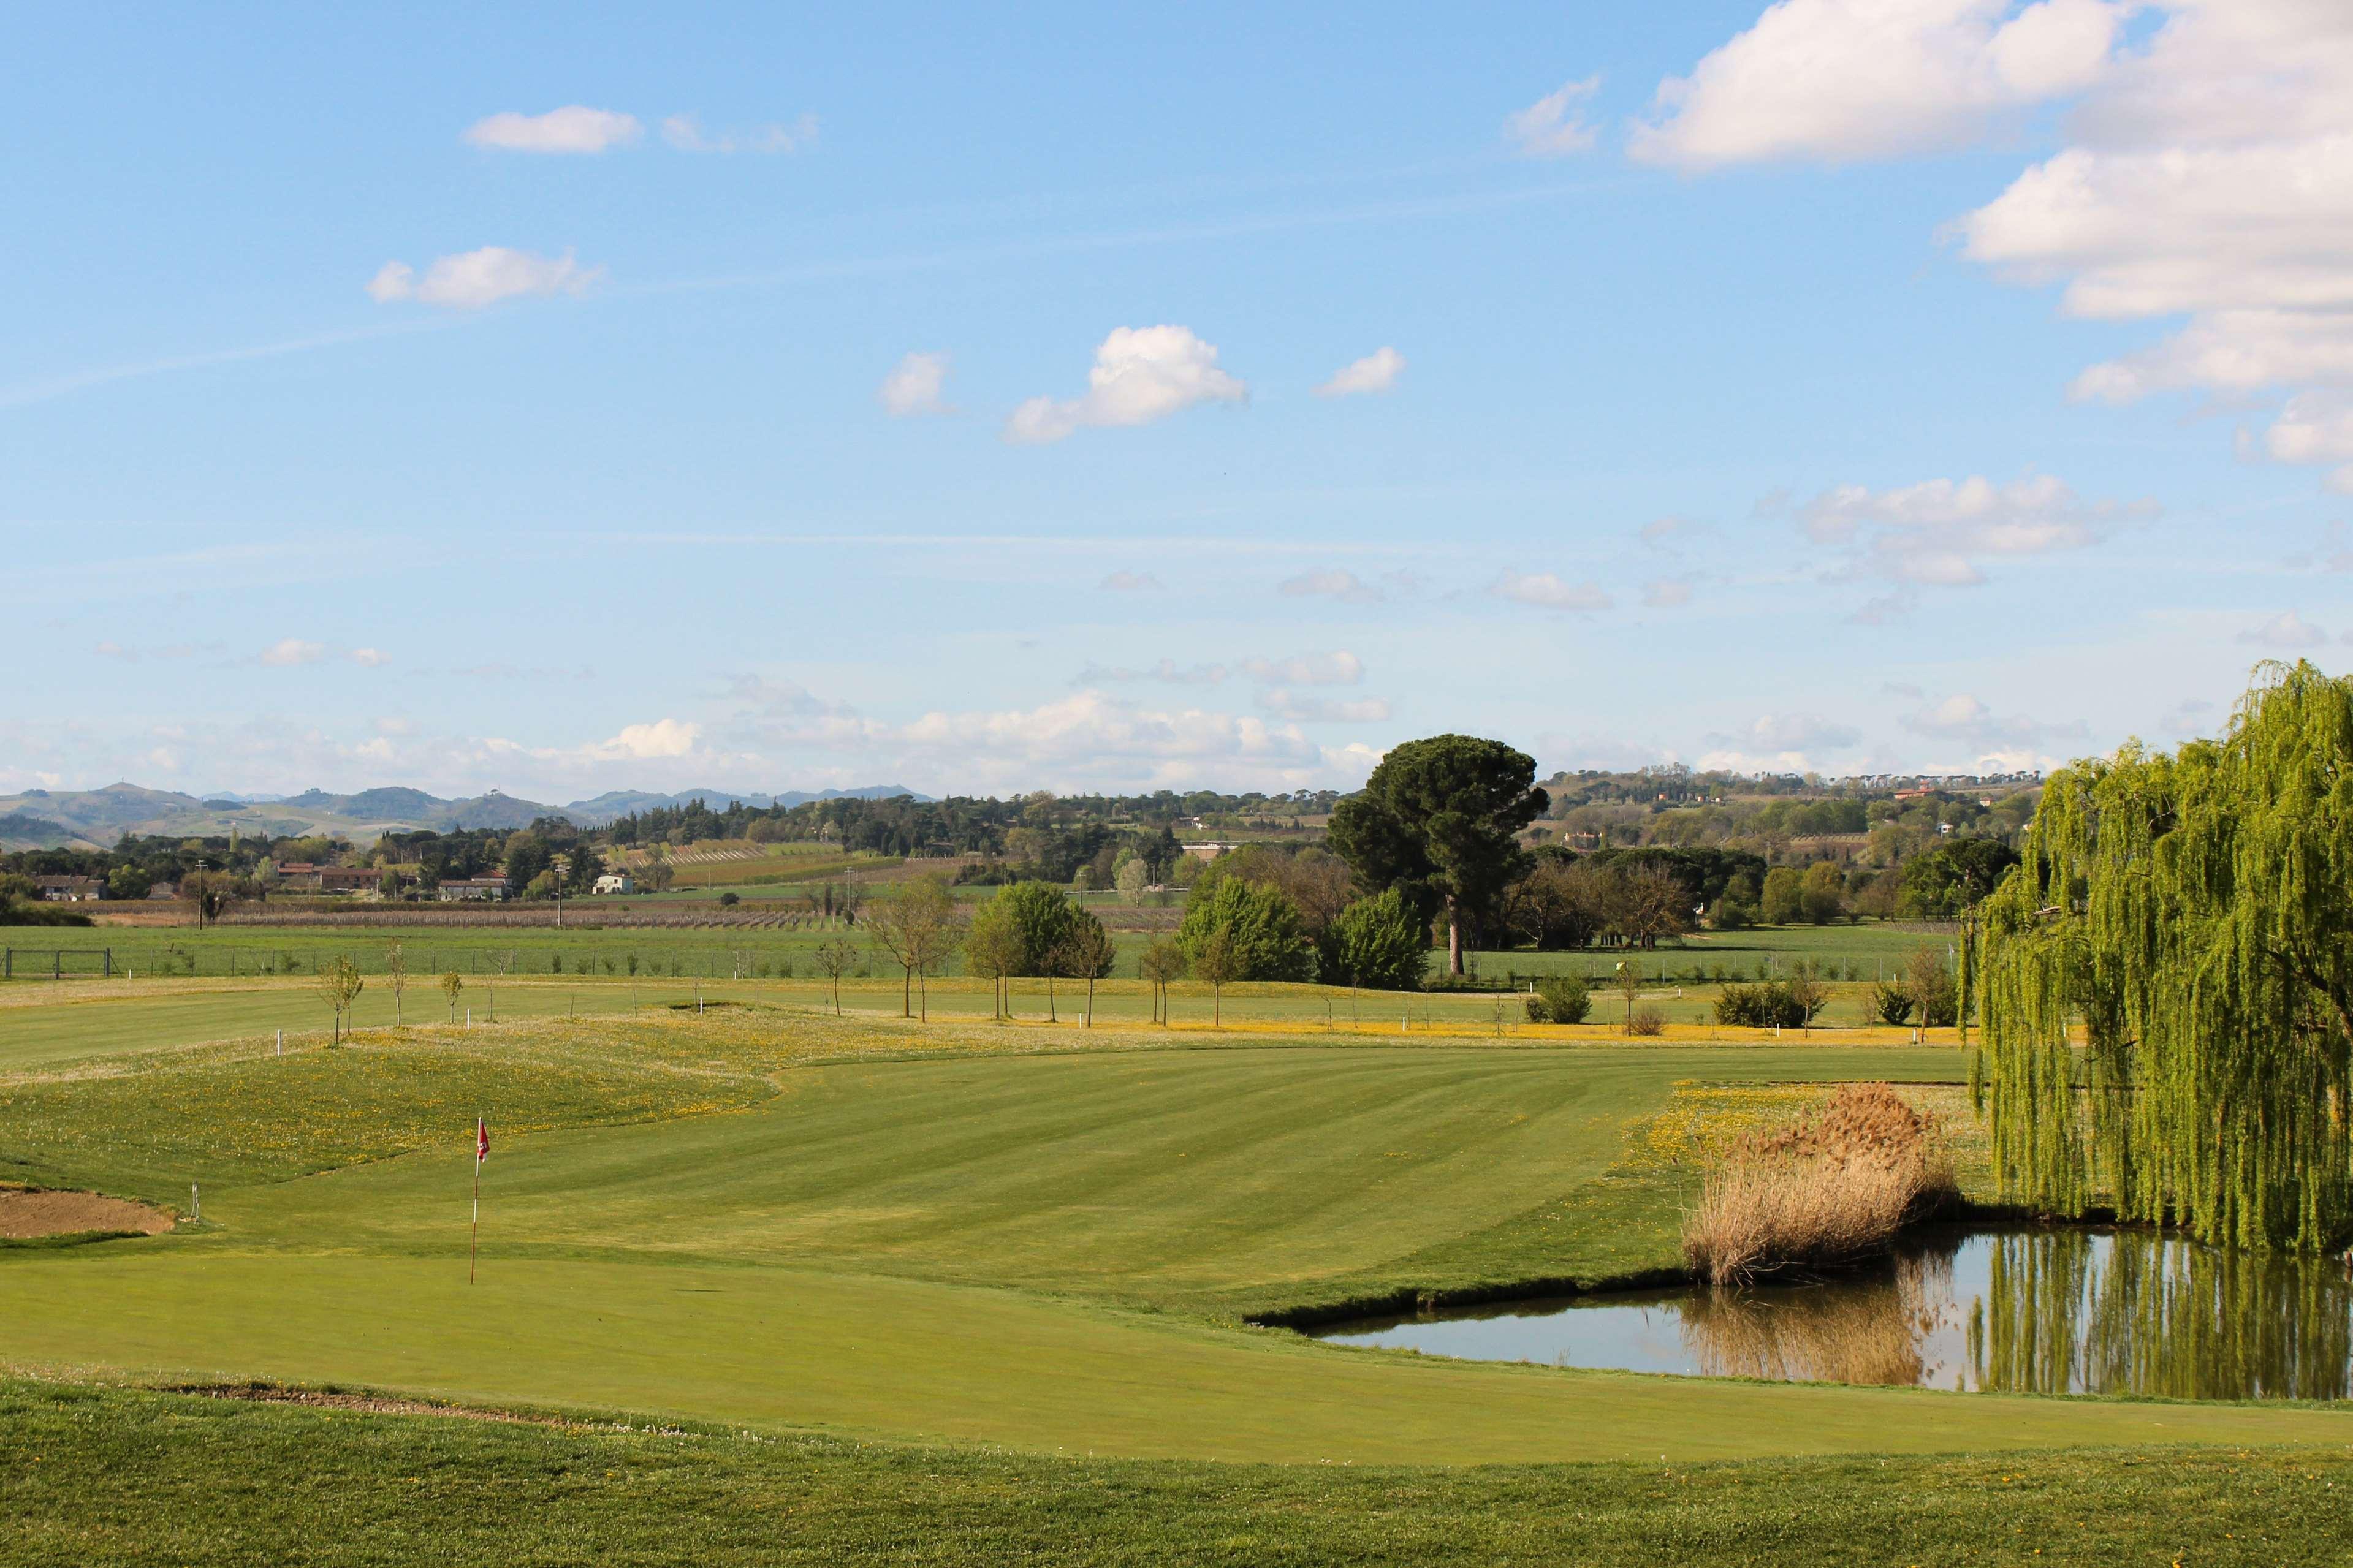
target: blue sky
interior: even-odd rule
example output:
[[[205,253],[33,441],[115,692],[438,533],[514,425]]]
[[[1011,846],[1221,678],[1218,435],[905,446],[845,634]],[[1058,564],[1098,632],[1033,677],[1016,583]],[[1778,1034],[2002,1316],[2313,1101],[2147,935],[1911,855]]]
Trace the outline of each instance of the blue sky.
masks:
[[[898,781],[930,791],[1352,784],[1387,744],[1444,729],[1503,735],[1556,768],[1658,761],[1831,771],[2011,767],[2215,728],[2261,658],[2344,659],[2353,408],[2353,24],[2314,1],[1751,0],[1682,6],[1412,7],[972,8],[408,8],[396,20],[292,6],[16,14],[0,384],[0,516],[15,584],[0,786],[286,790],[395,784],[568,798],[612,786],[780,789]]]

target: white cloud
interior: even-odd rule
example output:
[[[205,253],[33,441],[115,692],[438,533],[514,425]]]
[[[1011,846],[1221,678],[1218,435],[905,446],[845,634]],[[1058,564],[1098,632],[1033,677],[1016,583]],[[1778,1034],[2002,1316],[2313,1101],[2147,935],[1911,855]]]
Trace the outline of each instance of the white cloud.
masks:
[[[1367,603],[1379,601],[1385,595],[1353,572],[1345,570],[1330,570],[1299,574],[1277,584],[1277,592],[1286,597],[1327,597],[1348,603]]]
[[[1689,578],[1662,578],[1645,583],[1643,590],[1643,605],[1652,608],[1673,608],[1689,605],[1693,595],[1693,585]]]
[[[692,114],[674,114],[664,119],[660,127],[665,142],[677,151],[697,153],[788,153],[799,151],[817,140],[818,123],[815,115],[804,113],[791,124],[770,123],[742,132],[706,134]]]
[[[2038,766],[2052,760],[2039,751],[2052,742],[2080,741],[2088,730],[2082,720],[2050,725],[2018,715],[1999,715],[1976,695],[1962,693],[1930,701],[1900,718],[1905,728],[1923,736],[1958,742],[1978,751],[1976,761],[2008,768]]]
[[[280,640],[259,655],[259,663],[269,667],[290,668],[317,663],[325,658],[327,651],[323,644],[292,637]]]
[[[585,749],[587,755],[597,760],[649,760],[683,757],[693,752],[702,731],[698,724],[665,718],[654,721],[626,726],[611,738]]]
[[[1155,574],[1122,570],[1110,573],[1099,584],[1100,590],[1113,592],[1142,592],[1163,591],[1165,586]]]
[[[1257,658],[1241,660],[1241,669],[1261,682],[1314,686],[1356,685],[1362,683],[1366,670],[1362,661],[1355,653],[1345,649],[1323,653],[1303,654],[1278,659]]]
[[[1257,706],[1282,718],[1300,722],[1385,722],[1390,716],[1390,706],[1384,699],[1341,700],[1302,696],[1278,687],[1260,693]]]
[[[2152,508],[2085,501],[2053,476],[2029,476],[2005,485],[1977,476],[1959,481],[1940,479],[1883,491],[1852,484],[1824,491],[1802,508],[1802,521],[1814,542],[1847,549],[1854,574],[1884,578],[1909,586],[1968,586],[1985,581],[1981,563],[1989,557],[2026,557],[2083,548],[2098,540],[2102,527],[2126,516],[2146,515]]]
[[[2353,494],[2353,398],[2338,392],[2308,392],[2293,396],[2264,435],[2264,450],[2273,459],[2286,463],[2336,465],[2327,480],[2333,489]]]
[[[2028,287],[2062,283],[2068,313],[2113,321],[2188,318],[2168,339],[2090,368],[2074,380],[2074,395],[2119,403],[2177,388],[2244,394],[2266,388],[2353,384],[2353,8],[2327,0],[2159,0],[2162,23],[2143,45],[2124,53],[2069,121],[2069,143],[1955,226],[1968,257]]]
[[[1583,119],[1583,109],[1600,85],[1599,75],[1569,82],[1533,104],[1508,116],[1504,126],[1505,137],[1524,156],[1559,157],[1589,151],[1597,141],[1598,130]]]
[[[2280,651],[2291,652],[2307,650],[2326,644],[2328,639],[2325,632],[2304,620],[2295,611],[2285,611],[2270,617],[2259,625],[2239,634],[2237,642]]]
[[[509,111],[492,114],[469,127],[462,139],[476,146],[498,150],[543,153],[593,154],[636,142],[643,133],[640,122],[630,114],[572,104],[535,116]]]
[[[1386,344],[1371,354],[1354,361],[1314,389],[1316,395],[1329,397],[1383,393],[1392,389],[1407,363],[1403,355]]]
[[[950,366],[950,357],[944,353],[908,353],[883,380],[879,395],[885,408],[894,417],[953,413],[942,396]]]
[[[1639,161],[1697,170],[1746,163],[1796,159],[1847,163],[1963,147],[2000,132],[2037,102],[2093,88],[2111,69],[2110,50],[2130,5],[2094,0],[2044,0],[2018,10],[2010,0],[1778,0],[1752,26],[1702,59],[1689,76],[1662,82],[1652,120],[1634,126],[1628,150]]]
[[[375,647],[359,647],[351,650],[349,656],[353,662],[367,668],[379,668],[389,663],[389,657]]]
[[[1495,597],[1547,609],[1578,612],[1601,611],[1612,607],[1611,598],[1592,581],[1572,584],[1551,572],[1525,574],[1506,569],[1489,585],[1488,592]]]
[[[1219,350],[1185,327],[1166,324],[1139,329],[1115,328],[1097,349],[1087,392],[1075,399],[1031,398],[1018,406],[1006,426],[1005,438],[1017,443],[1041,444],[1059,441],[1087,426],[1131,426],[1150,423],[1208,401],[1241,402],[1247,400],[1247,385],[1218,366]]]
[[[516,296],[582,295],[603,277],[603,268],[580,268],[570,250],[556,258],[494,246],[438,258],[419,281],[413,268],[405,262],[387,261],[366,287],[371,297],[381,302],[412,300],[427,304],[464,309],[480,308]]]
[[[1033,709],[956,713],[934,712],[889,733],[892,747],[942,756],[985,773],[1024,773],[1033,780],[1049,771],[1079,767],[1106,776],[1175,781],[1198,778],[1207,764],[1247,763],[1260,768],[1313,770],[1322,763],[1322,752],[1289,724],[1200,710],[1162,710],[1122,702],[1099,692],[1084,691]]]

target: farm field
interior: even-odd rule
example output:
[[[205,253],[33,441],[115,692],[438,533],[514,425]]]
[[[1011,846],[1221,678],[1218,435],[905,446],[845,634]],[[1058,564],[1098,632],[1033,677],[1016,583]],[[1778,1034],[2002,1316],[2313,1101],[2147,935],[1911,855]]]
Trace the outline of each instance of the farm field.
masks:
[[[148,1016],[136,1048],[64,1058],[66,1037],[132,1038],[104,1016],[170,999],[54,987],[5,993],[0,1153],[15,1181],[91,1188],[180,1207],[201,1181],[205,1221],[153,1238],[0,1251],[0,1488],[37,1533],[0,1532],[0,1563],[120,1552],[227,1563],[239,1530],[268,1533],[260,1489],[240,1483],[196,1522],[174,1506],[125,1515],[112,1474],[139,1455],[160,1500],[195,1495],[195,1448],[273,1477],[302,1452],[297,1489],[343,1483],[294,1561],[383,1561],[368,1531],[405,1497],[451,1519],[450,1560],[565,1561],[589,1518],[606,1542],[753,1496],[763,1500],[718,1536],[742,1561],[765,1547],[818,1559],[907,1548],[913,1520],[967,1521],[972,1553],[1066,1522],[1065,1560],[1139,1561],[1173,1550],[1243,1562],[1346,1549],[1367,1561],[1640,1561],[1669,1541],[1712,1541],[1799,1562],[1884,1561],[1896,1542],[2092,1563],[2101,1552],[2200,1549],[2196,1562],[2264,1561],[2209,1534],[2226,1520],[2316,1551],[2342,1549],[2348,1526],[2327,1489],[2353,1482],[2353,1417],[2325,1408],[2068,1400],[1660,1378],[1441,1361],[1326,1346],[1250,1320],[1548,1282],[1590,1284],[1671,1268],[1678,1214],[1707,1140],[1852,1078],[1889,1078],[1956,1104],[1964,1061],[1951,1047],[1535,1040],[990,1026],[740,1008],[363,1030],[349,1046],[198,1043],[203,1017]],[[153,1388],[254,1378],[561,1413],[588,1424],[542,1428],[201,1400]],[[474,1115],[491,1123],[479,1283],[467,1283],[466,1195]],[[532,1522],[497,1501],[562,1496],[583,1503]],[[2094,1500],[2058,1481],[2113,1476]],[[930,1502],[895,1511],[929,1474]]]

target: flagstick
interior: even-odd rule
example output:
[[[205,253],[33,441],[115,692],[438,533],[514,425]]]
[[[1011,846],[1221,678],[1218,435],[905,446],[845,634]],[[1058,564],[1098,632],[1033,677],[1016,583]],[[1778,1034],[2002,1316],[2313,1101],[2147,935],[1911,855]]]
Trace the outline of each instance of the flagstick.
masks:
[[[479,1211],[480,1160],[478,1156],[475,1165],[471,1244],[470,1249],[470,1285],[474,1282],[479,1247]]]

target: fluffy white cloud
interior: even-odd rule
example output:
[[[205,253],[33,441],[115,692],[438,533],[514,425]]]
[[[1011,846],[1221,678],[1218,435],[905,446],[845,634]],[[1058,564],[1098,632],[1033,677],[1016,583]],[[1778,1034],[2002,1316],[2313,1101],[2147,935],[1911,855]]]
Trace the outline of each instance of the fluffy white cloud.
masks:
[[[2031,476],[2004,485],[1977,476],[1959,481],[1940,479],[1883,491],[1850,484],[1822,492],[1802,509],[1802,522],[1813,542],[1847,550],[1854,574],[1880,577],[1911,586],[1961,586],[1984,582],[1981,562],[1989,557],[2025,557],[2082,548],[2096,541],[2103,526],[2124,517],[2145,514],[2149,508],[2084,501],[2062,481],[2051,476]]]
[[[2280,462],[2336,465],[2328,479],[2332,489],[2353,494],[2353,398],[2337,392],[2314,392],[2293,396],[2266,432],[2263,444],[2266,454]]]
[[[1324,653],[1303,654],[1282,659],[1251,658],[1241,661],[1242,670],[1261,682],[1292,685],[1326,686],[1361,684],[1366,669],[1360,658],[1345,649]]]
[[[1506,569],[1489,585],[1488,592],[1495,597],[1546,609],[1578,612],[1605,610],[1613,606],[1609,595],[1592,581],[1571,584],[1552,572],[1526,574]]]
[[[1163,591],[1165,586],[1155,574],[1119,570],[1108,574],[1099,584],[1100,590],[1113,592],[1145,592]]]
[[[788,153],[801,150],[818,138],[818,121],[813,114],[804,114],[790,125],[769,123],[747,132],[705,134],[694,115],[678,114],[665,118],[660,128],[666,143],[677,151],[697,153]]]
[[[1314,389],[1316,395],[1329,397],[1383,393],[1392,389],[1406,365],[1404,355],[1386,344],[1371,354],[1354,361]]]
[[[353,662],[366,668],[379,668],[389,663],[389,656],[375,648],[364,647],[350,650],[349,658]]]
[[[1196,710],[1161,710],[1124,703],[1099,692],[1083,691],[1057,701],[1025,710],[954,713],[933,712],[890,733],[894,746],[950,755],[979,765],[1014,763],[1037,773],[1079,765],[1132,778],[1140,765],[1153,777],[1177,778],[1205,763],[1245,762],[1277,768],[1312,768],[1321,762],[1320,752],[1293,728],[1252,717]]]
[[[2088,729],[2081,720],[2049,725],[2018,715],[1999,715],[1976,695],[1962,693],[1926,702],[1900,718],[1904,727],[1920,735],[1954,742],[1978,751],[1976,761],[2004,768],[2038,766],[2052,760],[2040,750],[2054,742],[2082,740]]]
[[[594,154],[635,142],[642,135],[642,126],[634,115],[573,104],[534,116],[511,111],[493,114],[475,122],[464,133],[464,140],[472,145],[497,150],[544,153]]]
[[[1004,430],[1007,440],[1026,444],[1052,443],[1087,426],[1131,426],[1150,423],[1206,402],[1247,400],[1247,385],[1218,366],[1219,350],[1184,326],[1166,325],[1114,329],[1097,349],[1086,394],[1072,399],[1034,397],[1018,406]]]
[[[911,353],[905,355],[882,382],[879,395],[886,410],[893,416],[936,415],[953,412],[944,399],[944,384],[950,369],[950,357],[944,353]]]
[[[2291,610],[2271,616],[2259,625],[2239,634],[2237,642],[2284,652],[2305,651],[2323,645],[2328,641],[2327,635]]]
[[[270,667],[288,668],[314,664],[325,658],[327,651],[323,644],[289,637],[263,651],[259,657],[260,664]]]
[[[654,721],[625,726],[615,736],[585,749],[588,756],[597,760],[649,760],[684,757],[693,752],[702,731],[698,724],[665,718]]]
[[[371,297],[381,302],[412,300],[427,304],[462,309],[481,308],[510,298],[524,296],[582,295],[603,277],[603,268],[580,268],[570,250],[554,258],[497,246],[438,258],[419,281],[413,267],[399,261],[387,261],[366,287]]]
[[[2017,9],[2012,0],[1778,0],[1752,26],[1702,59],[1687,78],[1669,79],[1658,89],[1654,118],[1633,128],[1628,149],[1637,160],[1693,169],[1792,158],[1847,163],[1967,145],[1999,131],[2036,102],[2089,89],[2111,70],[2111,47],[2130,5],[2096,0],[2046,0]]]
[[[1956,226],[1968,256],[2022,285],[2064,284],[2063,309],[2073,314],[2116,321],[2188,317],[2168,339],[2083,372],[2072,388],[2078,397],[2122,402],[2176,388],[2232,393],[2353,384],[2353,8],[2327,0],[2159,0],[2162,23],[2144,45],[2121,54],[2069,121],[2070,142]],[[2341,462],[2325,443],[2299,460]],[[2293,450],[2301,432],[2293,420],[2277,444]]]

